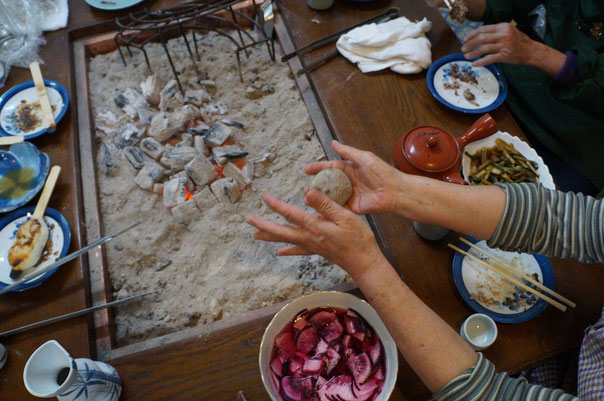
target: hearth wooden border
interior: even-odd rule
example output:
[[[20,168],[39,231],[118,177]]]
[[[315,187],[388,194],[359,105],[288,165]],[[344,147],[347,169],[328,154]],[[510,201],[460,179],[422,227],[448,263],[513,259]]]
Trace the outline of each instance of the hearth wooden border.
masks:
[[[86,242],[90,242],[107,234],[102,225],[96,167],[96,142],[94,136],[94,122],[92,116],[89,96],[88,69],[90,57],[116,50],[116,45],[113,39],[116,32],[115,27],[112,23],[104,23],[69,31],[72,61],[75,73],[72,78],[74,82],[77,113],[77,129],[78,133],[82,196],[84,207]],[[203,337],[234,326],[272,316],[289,300],[217,321],[120,347],[116,347],[115,330],[113,311],[106,309],[94,313],[96,354],[99,360],[110,360],[189,338]],[[96,305],[112,301],[113,294],[105,248],[101,246],[97,251],[88,253],[88,259],[84,258],[84,268],[89,268],[92,305]],[[327,121],[306,76],[297,77],[293,76],[308,110],[317,136],[328,159],[338,158],[331,149],[330,142],[333,137]],[[291,39],[277,11],[275,17],[275,30],[284,53],[294,50]],[[288,62],[293,73],[302,67],[299,58],[294,58]],[[347,284],[332,289],[343,291],[353,290],[355,286]],[[132,222],[124,222],[125,227]]]

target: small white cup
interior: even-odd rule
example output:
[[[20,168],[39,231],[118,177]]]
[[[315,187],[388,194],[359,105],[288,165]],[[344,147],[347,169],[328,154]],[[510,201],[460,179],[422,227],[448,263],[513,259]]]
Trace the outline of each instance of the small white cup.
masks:
[[[492,345],[496,339],[498,334],[496,323],[487,315],[478,313],[470,316],[465,320],[461,327],[460,332],[461,337],[476,351],[481,351],[486,349]]]

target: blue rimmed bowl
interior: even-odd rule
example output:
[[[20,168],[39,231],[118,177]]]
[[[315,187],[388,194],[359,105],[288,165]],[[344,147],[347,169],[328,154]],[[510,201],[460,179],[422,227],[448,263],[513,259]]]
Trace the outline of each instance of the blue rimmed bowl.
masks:
[[[44,218],[49,230],[49,238],[50,242],[47,247],[41,261],[37,266],[26,271],[27,274],[35,268],[43,268],[55,262],[59,259],[65,256],[68,252],[71,240],[71,232],[67,221],[64,216],[54,209],[50,208],[46,208]],[[11,266],[8,261],[8,251],[14,242],[15,236],[20,226],[28,220],[35,210],[35,206],[30,206],[19,209],[3,217],[0,221],[0,290],[15,281],[10,277]],[[27,290],[38,286],[48,279],[52,275],[57,271],[58,267],[38,277],[33,278],[25,282],[10,291],[17,292]]]
[[[23,135],[26,140],[34,138],[49,132],[47,128],[42,125],[42,112],[40,107],[36,108],[32,113],[37,117],[38,123],[26,130],[19,129],[19,109],[21,104],[33,104],[39,101],[36,89],[33,81],[29,81],[18,85],[5,92],[0,98],[0,136],[6,136]],[[50,102],[51,106],[54,106],[53,115],[57,125],[65,114],[69,105],[69,97],[66,89],[56,81],[45,79],[44,81]]]
[[[0,213],[8,212],[18,208],[29,202],[43,187],[49,172],[50,162],[48,155],[44,153],[40,153],[34,144],[23,142],[11,146],[8,150],[0,150]],[[29,178],[25,185],[28,189],[23,193],[15,197],[15,191],[11,189],[10,180],[13,180],[21,174],[26,174]]]

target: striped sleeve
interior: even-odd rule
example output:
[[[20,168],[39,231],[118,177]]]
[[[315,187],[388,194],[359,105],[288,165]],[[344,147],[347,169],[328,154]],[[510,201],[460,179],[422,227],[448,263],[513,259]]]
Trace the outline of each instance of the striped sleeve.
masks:
[[[496,373],[494,365],[479,352],[476,365],[460,374],[435,394],[433,398],[438,401],[457,401],[461,400],[468,401],[573,401],[579,399],[558,389],[551,389],[536,385],[529,384],[524,378],[520,379],[511,378],[505,373]]]
[[[506,192],[506,202],[504,212],[492,237],[488,242],[488,246],[510,251],[534,253],[563,258],[574,258],[586,263],[604,263],[604,200],[599,200],[582,194],[566,193],[547,189],[540,185],[524,184],[496,184]]]

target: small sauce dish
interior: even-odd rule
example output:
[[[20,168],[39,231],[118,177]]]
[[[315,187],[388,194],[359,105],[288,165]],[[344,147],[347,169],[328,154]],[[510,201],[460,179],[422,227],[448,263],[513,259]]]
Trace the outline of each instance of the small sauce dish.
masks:
[[[498,334],[496,323],[487,315],[478,313],[480,314],[474,314],[468,317],[461,326],[460,333],[461,337],[476,351],[481,351],[486,349],[494,343]]]

